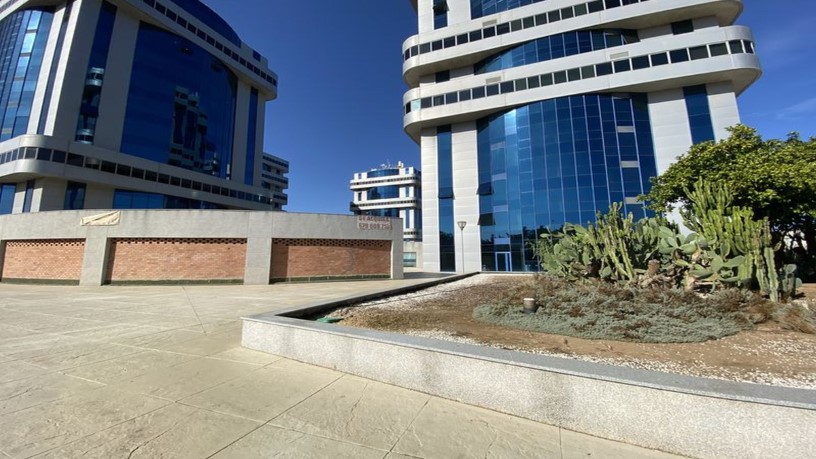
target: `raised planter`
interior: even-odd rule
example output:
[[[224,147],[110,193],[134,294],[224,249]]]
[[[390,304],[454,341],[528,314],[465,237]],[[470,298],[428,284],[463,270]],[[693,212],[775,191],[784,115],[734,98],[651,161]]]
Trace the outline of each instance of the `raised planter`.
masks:
[[[816,427],[816,391],[775,387],[677,375],[511,351],[314,322],[293,318],[304,313],[299,310],[290,310],[280,314],[265,314],[244,318],[242,343],[245,347],[325,367],[446,398],[613,440],[687,456],[705,458],[816,458],[816,443],[812,440]],[[308,307],[309,315],[319,311],[319,304]]]

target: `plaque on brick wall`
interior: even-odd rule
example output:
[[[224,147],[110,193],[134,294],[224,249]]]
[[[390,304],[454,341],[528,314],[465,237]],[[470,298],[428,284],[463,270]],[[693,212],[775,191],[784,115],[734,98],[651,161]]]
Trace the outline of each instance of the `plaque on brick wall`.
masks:
[[[120,223],[121,212],[119,211],[110,212],[96,215],[82,218],[80,224],[82,226],[114,226]]]
[[[359,215],[357,223],[358,229],[363,230],[392,230],[392,220],[387,217],[379,217],[375,216]]]

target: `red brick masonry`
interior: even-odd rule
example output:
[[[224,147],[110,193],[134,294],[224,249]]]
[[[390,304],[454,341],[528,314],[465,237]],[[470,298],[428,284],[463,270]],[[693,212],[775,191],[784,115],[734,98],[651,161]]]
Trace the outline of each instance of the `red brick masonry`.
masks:
[[[74,280],[79,281],[83,262],[85,244],[83,239],[66,239],[64,240],[43,240],[7,241],[2,269],[2,279]]]
[[[246,239],[139,239],[113,239],[110,246],[107,281],[111,282],[122,281],[228,280],[242,280],[244,276],[246,253]]]
[[[273,239],[271,279],[327,276],[331,277],[369,275],[391,275],[391,241],[304,239]]]

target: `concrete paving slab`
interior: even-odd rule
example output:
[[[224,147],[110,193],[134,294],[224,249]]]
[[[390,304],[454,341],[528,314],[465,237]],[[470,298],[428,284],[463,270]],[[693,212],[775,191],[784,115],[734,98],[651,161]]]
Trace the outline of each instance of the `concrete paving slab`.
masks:
[[[111,388],[103,388],[97,390],[84,392],[71,397],[40,405],[0,417],[0,442],[5,452],[13,457],[29,457],[47,451],[137,417],[165,406],[168,402],[156,398],[124,393],[120,390]]]
[[[151,327],[138,325],[122,324],[112,324],[105,327],[95,329],[66,333],[66,336],[98,341],[108,342],[121,341],[128,338],[132,338],[159,333],[166,330],[158,327]]]
[[[17,327],[4,324],[0,324],[0,343],[8,339],[18,338],[31,335],[32,332],[30,330],[24,329]],[[2,321],[1,317],[0,321]]]
[[[399,439],[429,399],[427,395],[352,376],[346,375],[321,391],[270,422],[273,425],[311,434],[380,449],[389,450]]]
[[[0,384],[0,415],[12,413],[41,404],[57,400],[78,393],[103,387],[100,383],[93,382],[57,373],[49,373],[7,383]]]
[[[235,330],[240,330],[242,326],[242,321],[234,319],[218,319],[205,316],[200,316],[201,323],[187,327],[184,329],[197,332],[202,332],[206,334],[217,334]]]
[[[64,311],[59,314],[78,319],[94,320],[112,323],[153,326],[167,328],[180,328],[196,324],[198,323],[197,318],[191,313],[186,316],[178,316],[167,314],[154,314],[142,312],[131,311],[109,310],[92,309],[88,308],[81,311],[72,312],[68,311]]]
[[[181,329],[172,329],[170,330],[165,330],[155,333],[142,335],[134,337],[115,338],[110,340],[110,342],[149,349],[164,350],[170,346],[192,340],[201,337],[201,333],[197,333],[192,331]]]
[[[24,358],[25,361],[32,364],[52,371],[61,370],[66,370],[139,353],[145,351],[140,348],[107,343],[88,342],[84,342],[73,345],[60,348],[58,352],[53,353],[39,354],[35,356]]]
[[[162,457],[178,459],[186,458],[195,459],[208,457],[229,445],[235,440],[258,428],[261,424],[248,420],[211,412],[177,404],[172,404],[149,413],[55,449],[37,457],[59,459],[76,457],[105,459],[118,458],[153,458]]]
[[[177,365],[152,371],[123,382],[118,386],[127,391],[157,397],[168,400],[177,401],[240,377],[259,369],[256,365],[205,358],[198,358]]]
[[[607,459],[667,459],[678,458],[679,456],[608,440],[580,433],[562,429],[561,434],[561,440],[563,455],[563,459],[582,459],[600,457]]]
[[[298,432],[265,425],[216,454],[212,459],[237,459],[279,457],[308,459],[315,458],[324,458],[377,459],[383,458],[385,452],[357,445],[351,444]]]
[[[316,393],[341,377],[344,374],[330,370],[289,361],[281,361],[253,372],[243,377],[181,400],[181,403],[262,422],[266,422],[277,416]]]
[[[0,352],[14,359],[27,358],[31,358],[40,355],[45,355],[63,347],[72,345],[85,343],[86,341],[82,339],[69,336],[54,334],[48,334],[32,332],[31,336],[26,336],[8,339],[0,343]]]
[[[178,365],[197,358],[195,356],[150,350],[141,350],[141,352],[97,363],[74,368],[64,371],[64,373],[70,375],[106,384],[110,384],[130,380],[146,373]]]
[[[216,334],[204,335],[197,332],[197,337],[191,340],[166,345],[160,344],[152,347],[170,352],[182,353],[200,356],[208,356],[241,346],[241,332],[239,328],[225,332]]]
[[[432,398],[393,449],[394,452],[422,458],[442,457],[481,458],[529,458],[534,459],[561,458],[561,451],[558,428],[504,415],[487,410],[440,399]]]
[[[214,359],[226,360],[265,366],[282,359],[281,357],[240,347],[236,347],[231,349],[208,356]]]
[[[0,383],[5,383],[30,378],[48,373],[48,371],[42,368],[20,361],[8,361],[6,362],[0,362]]]

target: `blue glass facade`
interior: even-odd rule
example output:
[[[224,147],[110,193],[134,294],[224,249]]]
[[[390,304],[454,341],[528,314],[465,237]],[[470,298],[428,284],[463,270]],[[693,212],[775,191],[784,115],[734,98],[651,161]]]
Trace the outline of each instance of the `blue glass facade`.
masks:
[[[60,61],[64,41],[67,27],[72,13],[74,0],[69,0],[66,5],[57,40],[55,50],[55,54],[53,58],[45,93],[43,105],[38,123],[37,134],[41,135],[45,133],[46,121],[48,117],[50,107],[57,74],[57,68]]]
[[[474,72],[478,74],[502,70],[574,55],[635,43],[639,41],[637,32],[632,30],[595,30],[591,31],[577,31],[545,37],[522,44],[482,60],[474,66]]]
[[[116,17],[117,8],[107,1],[103,1],[101,7],[89,59],[86,83],[83,92],[83,97],[77,126],[76,141],[93,145],[94,141],[96,124],[98,119],[103,81]]]
[[[632,94],[626,97],[606,95],[585,95],[560,98],[538,102],[486,118],[478,120],[478,141],[480,220],[482,247],[482,264],[488,270],[510,268],[515,271],[537,270],[537,265],[530,246],[542,232],[558,230],[567,222],[582,224],[595,220],[596,211],[607,211],[612,202],[625,202],[625,210],[640,218],[648,214],[641,204],[627,203],[627,198],[634,198],[650,190],[649,178],[656,175],[656,165],[646,95]]]
[[[79,210],[84,209],[84,204],[86,192],[86,184],[77,182],[69,181],[66,186],[66,190],[63,209],[66,210]]]
[[[240,48],[242,43],[237,33],[230,27],[226,21],[199,0],[173,0],[171,1],[192,15],[219,34],[227,39],[233,44]],[[152,4],[154,0],[144,0],[147,4]]]
[[[448,23],[448,8],[446,0],[434,0],[433,4],[434,20],[434,29],[438,29],[442,28],[447,27]]]
[[[51,10],[41,9],[30,9],[14,12],[0,22],[0,142],[25,133],[27,129],[42,62],[45,47],[53,16]]]
[[[12,213],[13,209],[14,200],[16,192],[16,184],[0,184],[0,215],[7,215]]]
[[[172,165],[222,178],[229,178],[231,169],[237,84],[237,78],[223,63],[206,51],[186,39],[150,25],[142,23],[138,35],[132,73],[121,148],[122,152],[154,161]]]
[[[400,173],[399,169],[378,169],[380,170],[375,170],[367,173],[367,177],[370,178],[396,176]]]
[[[248,120],[247,133],[247,147],[245,167],[244,182],[247,185],[251,185],[254,183],[255,161],[255,152],[257,144],[257,121],[259,94],[257,89],[252,88],[250,96]]]
[[[396,208],[391,208],[389,209],[377,209],[367,210],[360,213],[363,215],[383,217],[398,218],[400,217],[400,209]]]
[[[400,197],[400,186],[381,186],[379,187],[374,187],[367,190],[368,194],[368,199],[392,199]]]
[[[456,272],[455,244],[454,197],[453,190],[452,131],[450,126],[439,126],[437,130],[438,190],[439,218],[439,231],[440,271],[445,272]]]
[[[539,2],[544,0],[471,0],[471,18],[474,19],[485,16],[517,8]]]
[[[35,184],[35,180],[31,179],[26,182],[26,187],[24,195],[23,209],[23,213],[27,213],[31,212],[31,209]]]
[[[706,85],[700,85],[684,88],[684,94],[690,125],[692,140],[694,144],[715,140],[715,136],[711,116]]]
[[[118,210],[137,209],[222,209],[223,206],[208,202],[173,196],[151,193],[123,190],[116,190],[114,194],[113,208]]]

